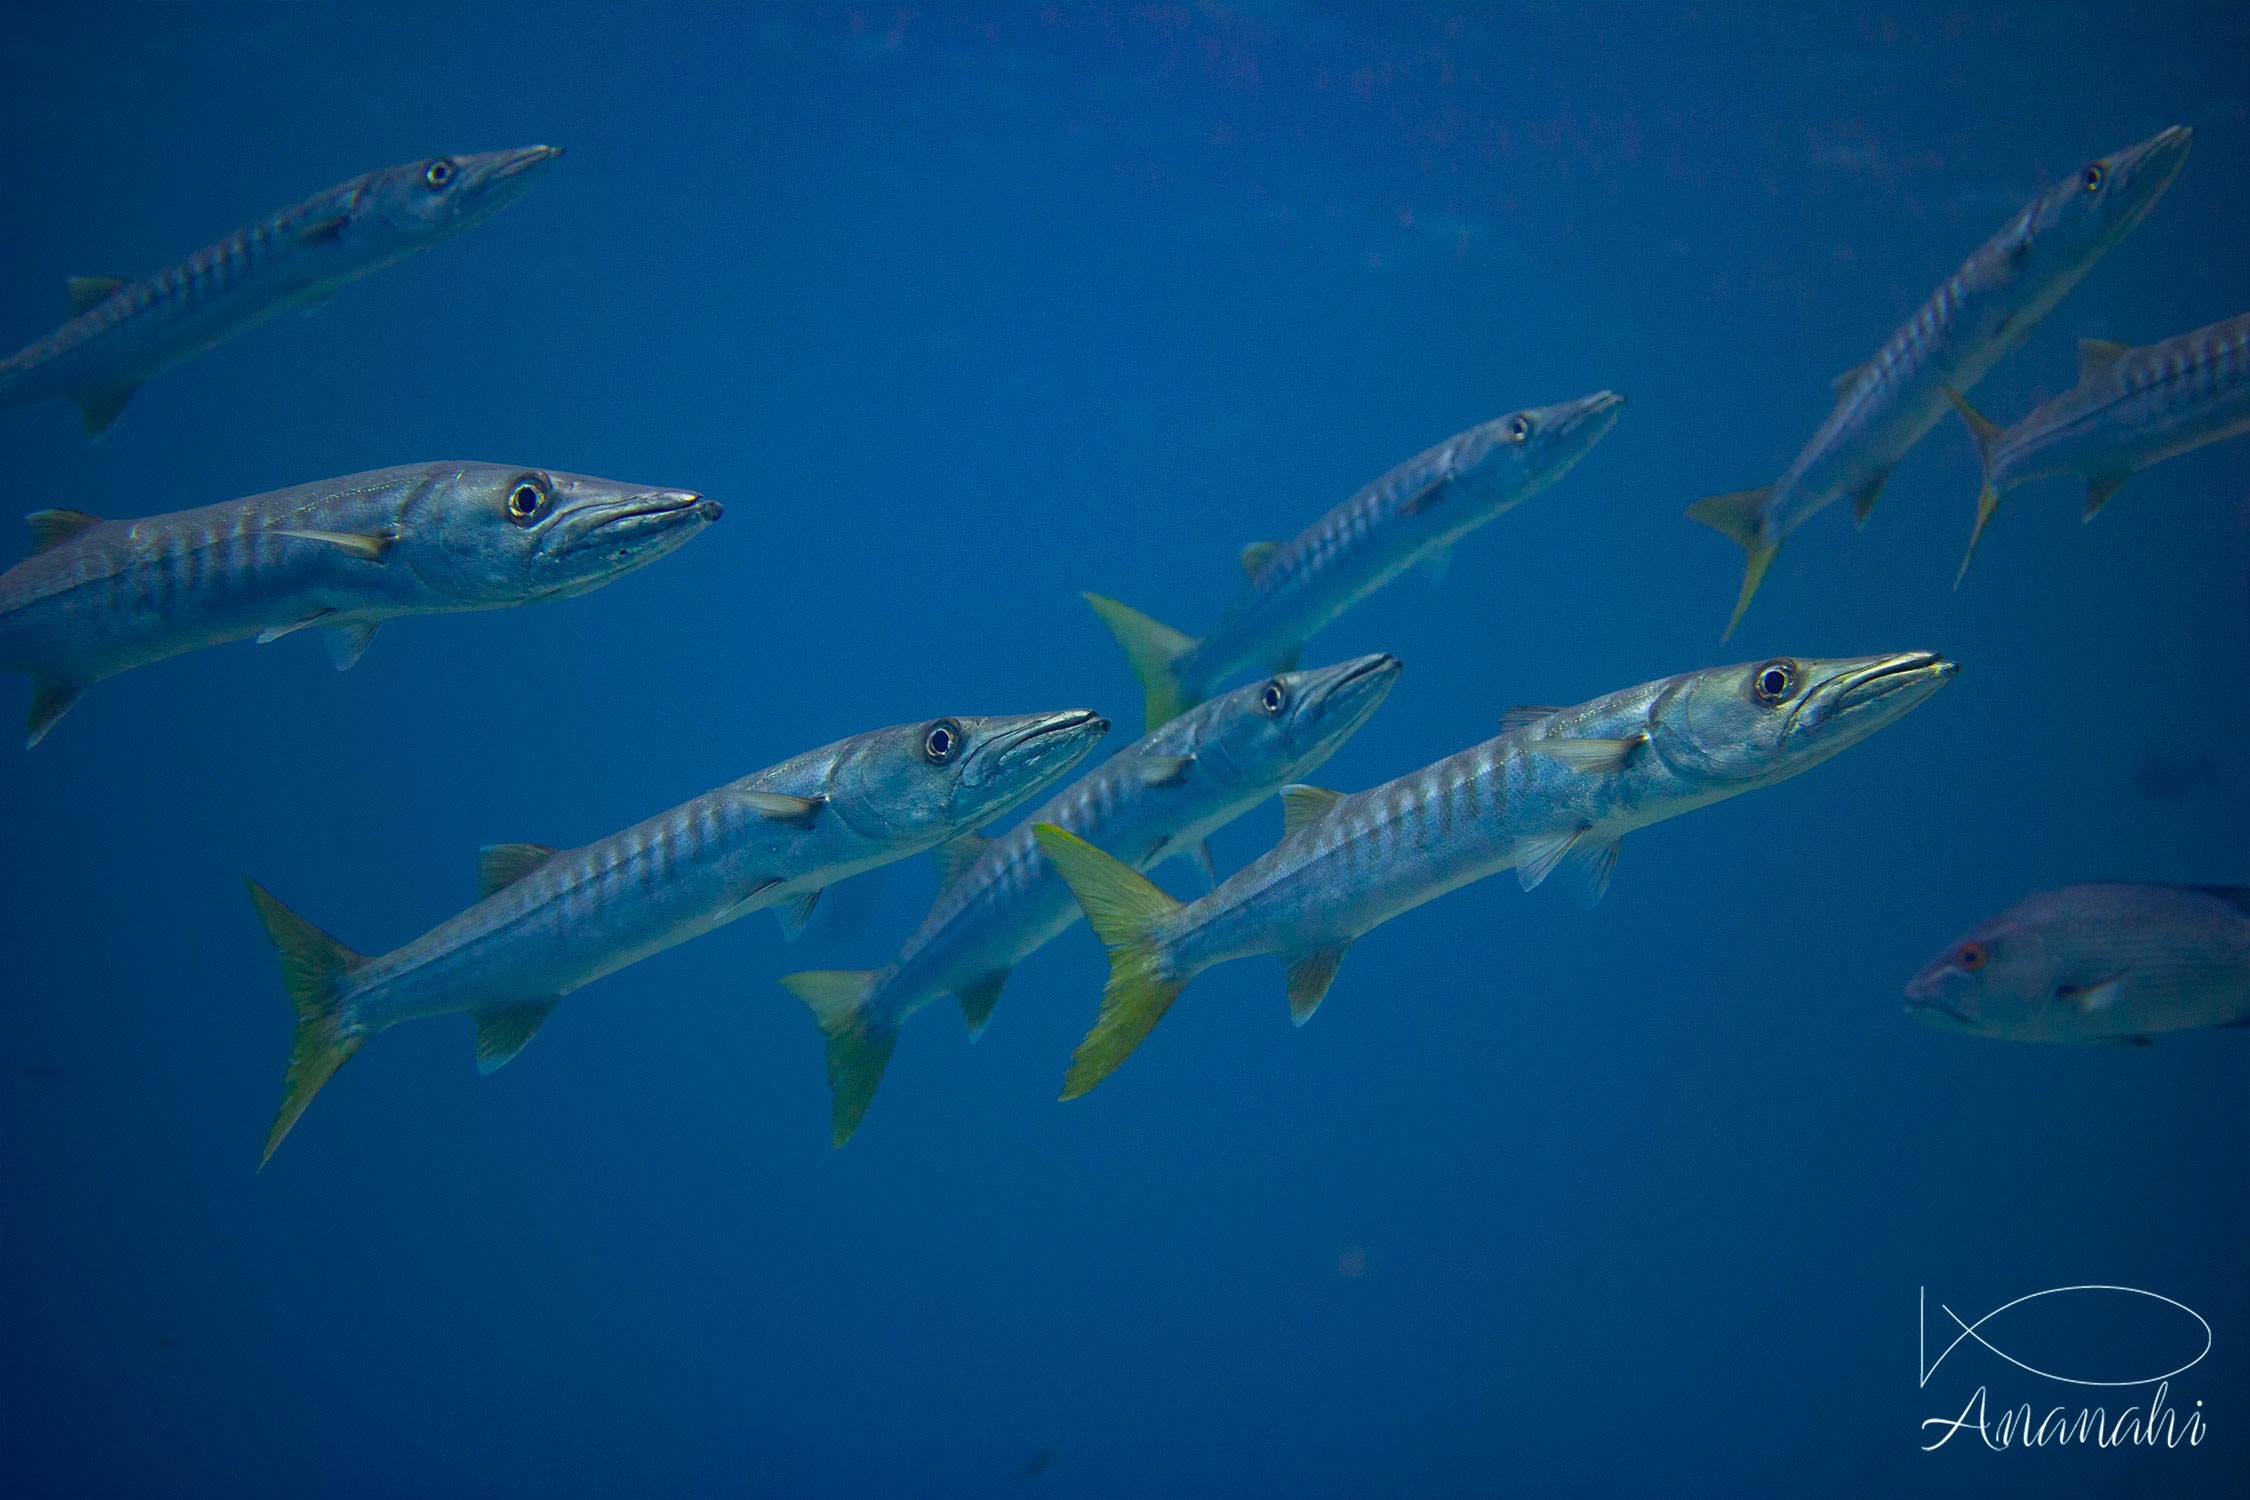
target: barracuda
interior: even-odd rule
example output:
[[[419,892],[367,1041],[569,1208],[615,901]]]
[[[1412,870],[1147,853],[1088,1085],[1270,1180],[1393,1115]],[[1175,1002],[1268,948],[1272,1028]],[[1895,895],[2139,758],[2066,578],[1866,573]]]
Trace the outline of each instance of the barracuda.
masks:
[[[1246,588],[1218,626],[1204,639],[1194,640],[1112,599],[1090,593],[1085,597],[1121,645],[1146,694],[1146,727],[1152,729],[1204,699],[1235,674],[1294,670],[1305,645],[1317,631],[1417,563],[1442,567],[1453,543],[1560,479],[1614,424],[1624,398],[1604,391],[1572,402],[1513,413],[1456,435],[1387,472],[1287,543],[1255,542],[1241,553]]]
[[[1957,670],[1940,656],[1916,654],[1802,662],[1784,659],[1701,671],[1642,685],[1568,709],[1511,709],[1500,736],[1386,784],[1349,796],[1306,786],[1284,791],[1285,835],[1275,848],[1197,902],[1179,904],[1133,871],[1060,827],[1040,826],[1035,835],[1076,895],[1110,954],[1111,971],[1099,1019],[1077,1050],[1062,1097],[1082,1095],[1118,1066],[1153,1028],[1190,978],[1213,965],[1267,952],[1284,958],[1291,1015],[1301,1025],[1319,1005],[1353,940],[1380,924],[1473,881],[1513,868],[1527,891],[1558,874],[1589,907],[1606,891],[1624,833],[1795,776],[1893,722],[1926,699]]]
[[[763,908],[780,908],[786,927],[801,926],[824,886],[923,851],[1007,812],[1058,779],[1087,754],[1109,726],[1098,715],[1078,710],[1026,716],[949,719],[872,731],[813,751],[736,781],[601,841],[571,851],[530,844],[491,845],[479,853],[481,901],[417,939],[380,957],[360,957],[294,914],[253,881],[249,891],[275,947],[298,1019],[283,1101],[264,1150],[267,1160],[326,1080],[371,1035],[405,1021],[453,1013],[475,1018],[478,1069],[489,1074],[515,1056],[544,1023],[562,996],[617,970]]]
[[[2006,489],[2038,479],[2076,474],[2086,481],[2081,517],[2089,522],[2121,485],[2137,471],[2196,448],[2250,431],[2250,313],[2151,345],[2134,348],[2106,341],[2082,340],[2079,384],[2005,429],[1983,417],[1957,390],[1947,392],[1970,430],[1985,469],[1971,541],[1959,577],[1965,570]]]
[[[1944,416],[1947,387],[1966,392],[2023,339],[2092,266],[2144,219],[2185,162],[2192,134],[2184,127],[2172,127],[2133,147],[2089,164],[2033,201],[1972,255],[1869,361],[1837,378],[1835,408],[1778,482],[1766,487],[1708,497],[1690,506],[1686,514],[1737,542],[1747,553],[1744,581],[1724,636],[1731,637],[1785,538],[1814,514],[1847,496],[1863,525],[1898,461]]]
[[[108,429],[144,380],[290,308],[315,306],[343,286],[481,222],[519,197],[563,150],[537,145],[400,165],[351,179],[251,225],[144,280],[128,284],[118,277],[76,277],[67,282],[71,319],[52,334],[0,363],[0,409],[58,397],[79,404],[89,437]]]
[[[492,464],[440,463],[373,471],[192,510],[129,521],[106,521],[77,511],[47,510],[28,516],[35,552],[0,576],[0,671],[28,674],[35,684],[26,743],[34,746],[92,683],[142,665],[215,644],[254,637],[264,643],[309,626],[324,632],[338,670],[354,665],[384,620],[399,616],[494,609],[583,594],[672,552],[720,515],[720,505],[690,492]]]
[[[1032,835],[1035,822],[1065,827],[1142,871],[1178,854],[1193,858],[1211,875],[1206,838],[1291,781],[1319,766],[1360,727],[1388,695],[1401,667],[1395,658],[1377,654],[1315,671],[1287,673],[1208,701],[1146,735],[1044,805],[1009,835],[996,841],[968,836],[941,849],[941,887],[935,906],[888,967],[878,971],[808,971],[780,981],[811,1007],[826,1037],[835,1145],[852,1136],[867,1110],[906,1017],[947,993],[957,997],[973,1035],[982,1033],[1012,968],[1080,920],[1080,910]]]

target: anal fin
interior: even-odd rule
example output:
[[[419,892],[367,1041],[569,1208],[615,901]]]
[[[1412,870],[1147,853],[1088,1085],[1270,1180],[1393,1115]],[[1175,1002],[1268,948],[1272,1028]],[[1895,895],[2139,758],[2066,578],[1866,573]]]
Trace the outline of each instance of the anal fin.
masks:
[[[1003,970],[958,989],[956,995],[972,1039],[980,1037],[987,1026],[1011,971]]]
[[[1878,472],[1862,484],[1851,496],[1855,525],[1863,528],[1890,477],[1890,470],[1886,468]]]
[[[336,670],[341,671],[350,669],[364,654],[375,637],[381,625],[381,621],[366,621],[323,627],[323,636]]]
[[[26,749],[36,746],[52,727],[85,691],[85,685],[38,677],[33,683],[34,695],[27,722]]]
[[[772,907],[786,941],[793,941],[801,935],[810,921],[823,892],[816,889],[790,898]]]
[[[2088,476],[2082,511],[2082,521],[2091,521],[2128,478],[2130,474],[2101,474]]]
[[[507,1063],[531,1040],[559,1002],[555,997],[533,1001],[487,1007],[474,1013],[477,1066],[481,1074],[489,1074]]]
[[[115,422],[138,389],[138,381],[130,384],[93,393],[79,400],[84,430],[89,438],[98,437]]]
[[[1318,1008],[1331,984],[1350,945],[1346,942],[1305,950],[1285,957],[1287,972],[1286,988],[1293,1024],[1303,1026]]]

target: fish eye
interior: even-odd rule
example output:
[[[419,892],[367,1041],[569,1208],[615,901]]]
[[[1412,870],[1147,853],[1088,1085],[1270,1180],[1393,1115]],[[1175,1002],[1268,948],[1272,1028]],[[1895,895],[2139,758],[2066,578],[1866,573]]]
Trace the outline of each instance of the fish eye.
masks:
[[[1258,705],[1262,713],[1269,717],[1278,717],[1286,705],[1288,697],[1286,687],[1277,679],[1265,685],[1259,696]]]
[[[1511,419],[1508,429],[1510,441],[1519,444],[1525,443],[1532,431],[1533,425],[1530,418],[1519,413]]]
[[[508,494],[505,507],[508,518],[517,526],[530,526],[546,513],[550,497],[549,485],[539,476],[527,475],[520,479]]]
[[[448,187],[456,175],[456,169],[449,160],[441,158],[428,163],[423,174],[423,180],[432,191],[442,191]]]
[[[1989,953],[1985,945],[1971,941],[1960,948],[1954,958],[1955,966],[1966,972],[1974,972],[1984,967],[1989,959]]]
[[[959,726],[954,720],[939,720],[926,730],[922,743],[922,755],[932,765],[945,765],[957,756],[963,735]]]
[[[2082,173],[2080,179],[2082,188],[2088,193],[2100,191],[2106,182],[2106,171],[2102,163],[2096,162],[2087,166]]]
[[[1757,700],[1769,706],[1777,705],[1788,697],[1795,688],[1798,678],[1798,669],[1795,663],[1786,659],[1777,659],[1760,666],[1752,677],[1752,691]]]

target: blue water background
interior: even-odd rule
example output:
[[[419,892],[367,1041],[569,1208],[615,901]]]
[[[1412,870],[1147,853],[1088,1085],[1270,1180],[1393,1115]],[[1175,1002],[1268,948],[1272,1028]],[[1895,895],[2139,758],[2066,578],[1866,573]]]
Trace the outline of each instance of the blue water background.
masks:
[[[13,503],[140,515],[399,462],[474,457],[696,487],[727,504],[721,524],[656,568],[564,605],[393,625],[349,675],[306,638],[208,651],[99,685],[37,750],[0,763],[0,1487],[19,1495],[2191,1495],[2232,1493],[2250,1464],[2249,1034],[2174,1036],[2145,1051],[2016,1047],[1932,1031],[1901,1014],[1900,985],[1949,938],[2031,888],[2095,877],[2250,882],[2250,447],[2211,447],[2134,479],[2091,528],[2065,482],[2014,495],[1959,594],[1951,588],[1978,476],[1951,420],[1910,453],[1863,533],[1839,507],[1793,538],[1731,647],[1718,645],[1741,557],[1680,508],[1778,475],[1855,365],[2022,202],[2090,157],[2184,122],[2194,155],[2157,212],[1976,393],[2003,420],[2070,385],[2078,336],[2149,342],[2250,308],[2250,15],[2241,6],[1528,7],[12,8],[0,12],[0,344],[48,332],[68,273],[143,274],[325,184],[391,161],[542,140],[571,149],[547,182],[490,225],[153,380],[99,445],[61,404],[0,414]],[[1139,692],[1077,591],[1100,589],[1192,632],[1218,617],[1245,541],[1286,536],[1397,460],[1479,419],[1608,387],[1629,397],[1619,427],[1565,482],[1467,541],[1442,585],[1408,577],[1319,637],[1307,660],[1389,649],[1408,663],[1392,700],[1317,779],[1354,790],[1491,735],[1497,714],[1734,659],[1939,648],[1961,678],[1899,726],[1798,780],[1633,836],[1599,910],[1497,879],[1369,934],[1310,1026],[1290,1028],[1271,960],[1209,972],[1114,1080],[1068,1107],[1053,1098],[1104,971],[1083,928],[1026,963],[977,1046],[942,1008],[911,1023],[860,1137],[832,1151],[818,1033],[776,975],[882,962],[928,901],[926,860],[840,886],[795,946],[760,916],[582,991],[511,1067],[480,1079],[464,1021],[412,1024],[367,1045],[260,1175],[291,1014],[238,876],[248,872],[352,946],[389,948],[465,905],[482,842],[582,843],[804,747],[935,714],[1099,707],[1136,732]],[[1974,1350],[1916,1389],[1916,1290],[1965,1313],[2079,1281],[2159,1290],[2210,1320],[2214,1349],[2171,1393],[2212,1431],[2195,1452],[1917,1452],[1918,1425],[1988,1380],[1995,1400],[2077,1400]],[[2212,755],[2217,780],[2166,800],[2136,789],[2148,761]],[[1230,870],[1277,836],[1270,806],[1216,840]]]

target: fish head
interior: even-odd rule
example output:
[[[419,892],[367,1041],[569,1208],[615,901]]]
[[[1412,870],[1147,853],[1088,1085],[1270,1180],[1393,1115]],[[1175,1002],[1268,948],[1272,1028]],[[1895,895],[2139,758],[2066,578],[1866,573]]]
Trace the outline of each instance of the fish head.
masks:
[[[1651,746],[1668,766],[1692,778],[1738,791],[1791,778],[1863,739],[1917,707],[1957,672],[1956,664],[1927,651],[1886,656],[1812,660],[1780,658],[1692,673],[1666,683],[1650,707],[1648,730]]]
[[[1905,988],[1905,1010],[1917,1020],[1948,1029],[2016,1040],[2066,1040],[2086,1032],[2064,956],[2048,938],[2047,925],[2037,917],[2038,897],[1989,919],[1956,940],[1925,966]]]
[[[468,608],[502,607],[585,593],[674,551],[722,514],[720,504],[689,491],[629,484],[591,477],[489,464],[434,465],[403,507],[390,560],[406,563],[427,588]]]
[[[1624,403],[1624,397],[1605,391],[1566,402],[1521,410],[1479,425],[1457,439],[1450,467],[1452,481],[1433,510],[1440,510],[1456,491],[1466,503],[1460,508],[1501,507],[1517,501],[1561,477],[1613,427]]]
[[[2018,220],[2007,252],[2013,265],[2021,269],[2088,266],[2126,236],[2146,217],[2185,163],[2192,137],[2190,129],[2175,125],[2133,146],[2090,162],[2046,191]]]
[[[355,228],[372,228],[406,240],[444,236],[479,223],[520,197],[564,151],[559,147],[536,145],[504,150],[441,157],[395,166],[370,175],[354,198],[350,217]]]
[[[1398,658],[1376,653],[1319,669],[1282,672],[1263,682],[1233,690],[1196,710],[1194,754],[1198,770],[1221,784],[1238,789],[1268,791],[1303,777],[1333,754],[1382,705],[1402,669]]]
[[[931,847],[998,818],[1056,782],[1082,760],[1108,730],[1108,721],[1086,709],[1028,715],[945,718],[873,731],[846,743],[828,776],[824,797],[836,815],[859,835],[892,847]]]

